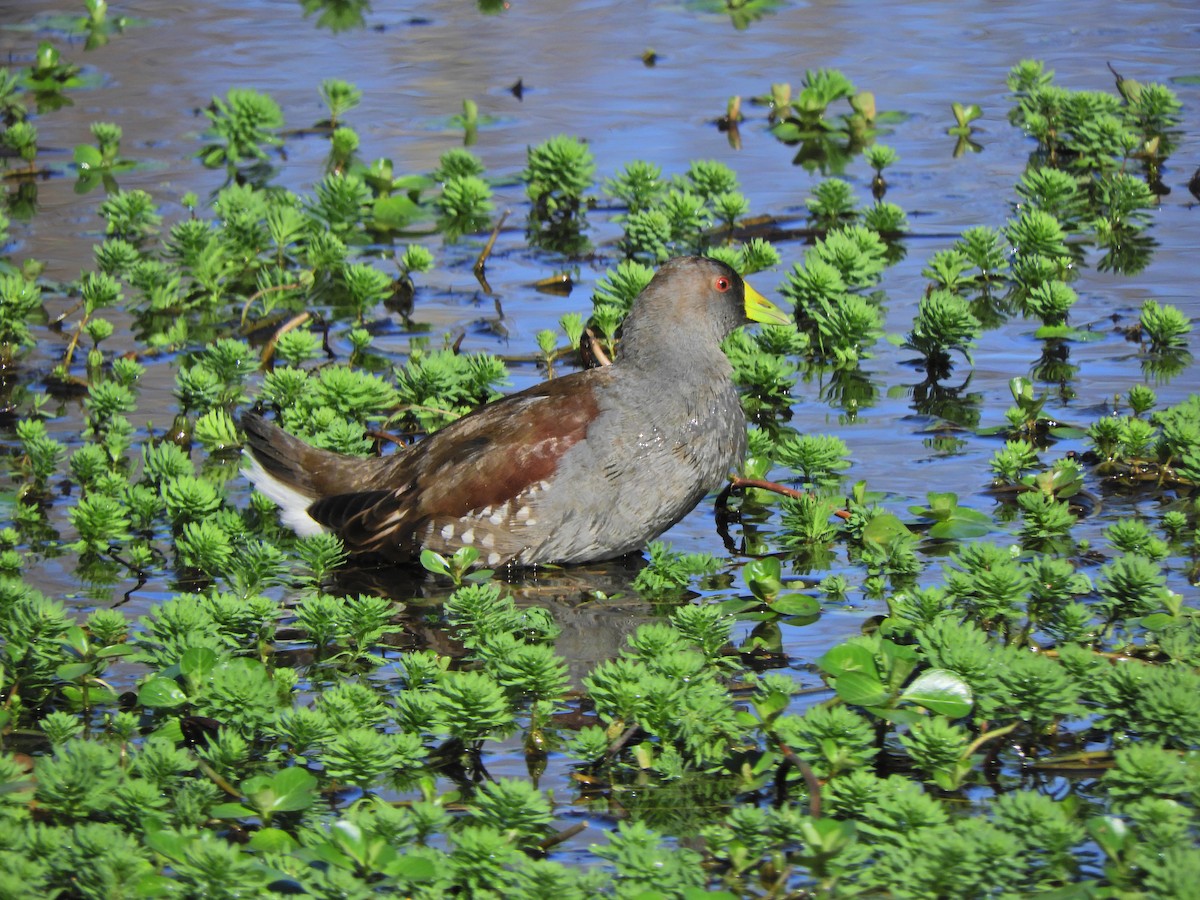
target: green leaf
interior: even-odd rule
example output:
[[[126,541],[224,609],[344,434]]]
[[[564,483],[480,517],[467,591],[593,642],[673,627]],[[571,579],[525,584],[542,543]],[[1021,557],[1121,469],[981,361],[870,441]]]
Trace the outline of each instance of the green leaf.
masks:
[[[952,718],[959,718],[970,713],[973,705],[973,696],[969,685],[956,674],[946,669],[934,668],[923,672],[902,692],[901,699],[908,700],[933,712]]]
[[[817,598],[802,594],[788,594],[778,597],[768,603],[769,608],[775,613],[785,616],[817,616],[820,612],[820,603]]]
[[[1180,622],[1180,619],[1167,613],[1159,612],[1141,618],[1140,621],[1141,626],[1151,631],[1160,631],[1174,624]]]
[[[315,800],[317,779],[305,769],[295,766],[282,769],[269,779],[262,776],[249,780],[243,784],[243,790],[250,801],[262,812],[276,812],[297,811],[309,808]],[[263,783],[250,786],[250,782],[258,782],[261,778]]]
[[[804,820],[800,826],[805,843],[823,855],[833,855],[844,849],[855,840],[856,828],[853,822],[826,817]]]
[[[391,196],[377,198],[374,203],[372,215],[372,226],[377,229],[386,231],[393,230],[402,230],[421,214],[421,209],[406,196]]]
[[[863,541],[886,547],[897,539],[912,535],[909,530],[898,517],[890,513],[884,513],[871,520],[863,530]]]
[[[138,692],[138,703],[143,706],[154,708],[173,708],[187,703],[187,696],[180,686],[172,679],[161,677],[154,677],[145,683]]]
[[[415,856],[398,856],[380,867],[382,874],[396,878],[402,878],[411,882],[426,882],[431,881],[435,878],[437,871],[433,861],[427,858]]]
[[[89,648],[89,643],[87,635],[79,625],[72,625],[65,633],[63,639],[63,643],[78,656],[86,656]]]
[[[442,555],[430,549],[423,549],[420,555],[420,562],[423,568],[432,573],[445,575],[449,573],[449,564],[447,559]]]
[[[993,525],[991,518],[980,511],[967,508],[956,508],[951,516],[931,527],[928,533],[929,537],[937,539],[961,540],[983,536],[991,532]]]
[[[158,829],[149,829],[145,832],[143,840],[147,847],[173,861],[179,861],[183,859],[191,839],[185,838],[177,833]]]
[[[753,560],[746,565],[743,570],[743,578],[754,596],[763,601],[768,602],[779,593],[783,586],[780,561],[776,558],[768,556],[760,559]]]
[[[821,670],[832,676],[837,677],[850,672],[865,673],[879,681],[879,676],[873,653],[868,647],[853,643],[844,643],[831,648],[817,662]]]
[[[190,684],[200,685],[207,681],[212,671],[219,661],[219,656],[212,648],[204,647],[186,649],[180,658],[179,666],[180,672]]]
[[[772,691],[765,696],[753,700],[754,707],[760,718],[765,721],[769,721],[786,709],[790,702],[788,694],[782,691]]]
[[[279,828],[268,827],[256,831],[251,837],[247,845],[249,849],[259,852],[289,854],[296,850],[300,844],[289,834]]]
[[[93,667],[91,663],[69,663],[58,666],[55,671],[56,676],[65,681],[74,681],[82,676],[91,672]]]
[[[103,158],[101,152],[95,146],[84,144],[80,144],[75,147],[74,154],[74,161],[81,169],[85,171],[92,168],[96,168],[102,166]]]
[[[95,658],[100,659],[107,659],[126,656],[136,652],[137,648],[130,644],[120,643],[100,648],[94,654]]]
[[[884,703],[890,696],[879,677],[868,673],[851,671],[838,676],[833,685],[836,693],[845,703],[860,706],[872,706]]]
[[[209,810],[210,815],[217,818],[228,819],[239,819],[252,817],[256,815],[256,811],[236,801],[216,805]]]

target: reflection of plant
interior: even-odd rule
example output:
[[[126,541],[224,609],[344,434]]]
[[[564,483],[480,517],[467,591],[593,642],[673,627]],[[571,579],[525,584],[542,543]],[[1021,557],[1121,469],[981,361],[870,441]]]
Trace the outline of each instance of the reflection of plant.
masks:
[[[865,148],[864,153],[865,158],[874,171],[872,182],[872,193],[877,199],[881,198],[886,191],[887,184],[883,174],[885,169],[895,164],[900,159],[897,153],[892,147],[882,144],[873,144]]]
[[[956,102],[951,106],[955,121],[955,125],[947,129],[947,133],[958,138],[953,154],[956,159],[966,151],[978,152],[981,148],[979,144],[970,139],[975,130],[975,126],[971,124],[982,115],[982,110],[977,104],[970,104],[966,105]]]

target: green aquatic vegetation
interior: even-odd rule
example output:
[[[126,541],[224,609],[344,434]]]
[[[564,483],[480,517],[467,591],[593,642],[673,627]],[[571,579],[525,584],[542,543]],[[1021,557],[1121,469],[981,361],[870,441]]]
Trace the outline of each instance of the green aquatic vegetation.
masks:
[[[525,170],[522,175],[528,197],[533,204],[537,219],[551,222],[571,219],[582,212],[587,191],[593,187],[595,160],[589,148],[579,139],[565,135],[560,135],[528,149]]]
[[[338,172],[345,171],[358,162],[356,155],[360,145],[360,140],[357,132],[347,126],[339,126],[333,130],[330,136],[329,154],[326,163],[326,172]]]
[[[491,200],[492,190],[484,180],[474,175],[456,175],[444,181],[442,193],[435,202],[443,218],[440,224],[440,229],[449,234],[460,234],[479,230],[485,225],[494,208]]]
[[[669,600],[679,597],[687,587],[692,577],[714,574],[720,567],[719,562],[709,554],[683,553],[673,550],[670,545],[660,541],[652,541],[647,547],[650,563],[639,572],[631,585],[640,595],[653,600]]]
[[[853,190],[847,182],[836,178],[829,178],[815,186],[810,197],[805,200],[814,227],[821,230],[829,230],[856,220],[857,214]]]
[[[940,288],[954,293],[958,293],[973,282],[974,276],[967,274],[972,265],[966,255],[956,248],[940,251],[932,255],[922,273]]]
[[[95,122],[89,127],[96,145],[81,144],[75,146],[73,157],[78,173],[77,192],[87,192],[102,182],[109,194],[118,190],[113,175],[137,168],[137,163],[120,157],[120,144],[123,134],[121,127],[115,123]]]
[[[905,498],[841,489],[851,448],[793,431],[786,418],[802,372],[806,398],[853,413],[871,406],[870,375],[854,367],[879,335],[886,298],[871,291],[894,259],[904,211],[885,203],[857,213],[843,187],[817,189],[816,211],[856,217],[823,237],[785,279],[803,331],[777,326],[735,335],[726,346],[755,422],[746,474],[765,479],[774,461],[818,492],[778,502],[747,492],[741,510],[746,566],[655,545],[637,587],[671,611],[634,631],[621,656],[580,677],[554,649],[559,630],[549,611],[517,601],[466,552],[425,558],[430,596],[455,588],[441,607],[340,590],[345,548],[328,534],[298,540],[280,527],[265,496],[234,503],[238,407],[255,398],[319,445],[367,454],[383,421],[407,433],[432,430],[496,394],[508,371],[497,357],[459,352],[453,337],[406,338],[413,352],[394,374],[387,315],[435,261],[424,243],[391,244],[419,218],[447,237],[455,192],[468,183],[480,198],[498,184],[466,150],[446,153],[433,176],[396,174],[387,160],[365,166],[350,152],[309,194],[231,183],[208,211],[193,196],[173,222],[171,202],[133,191],[110,194],[101,210],[108,234],[71,296],[27,267],[0,260],[0,327],[13,361],[40,335],[41,313],[82,301],[63,331],[86,362],[66,367],[87,385],[77,398],[14,395],[6,527],[0,530],[0,723],[8,753],[0,755],[0,881],[25,893],[96,896],[305,892],[317,895],[484,893],[589,896],[645,890],[936,897],[1073,890],[1187,896],[1195,866],[1186,753],[1197,747],[1197,618],[1173,585],[1195,573],[1193,486],[1200,481],[1200,419],[1195,398],[1163,410],[1146,386],[1125,387],[1111,418],[1077,404],[1095,453],[1042,464],[1039,447],[1070,434],[1053,417],[1069,396],[1014,378],[1005,445],[991,462],[1003,496],[1020,496],[989,515],[934,491],[901,522]],[[962,348],[1013,311],[1064,324],[1074,296],[1075,242],[1144,238],[1155,217],[1135,164],[1151,159],[1142,130],[1175,128],[1171,92],[1125,82],[1122,99],[1073,98],[1032,63],[1015,74],[1020,91],[1036,93],[1024,126],[1043,138],[1008,228],[973,227],[925,264],[935,289],[917,311],[909,343],[921,354]],[[639,257],[701,246],[746,274],[773,268],[795,247],[720,242],[747,210],[731,169],[703,160],[667,182],[653,163],[630,163],[605,191],[627,209],[622,227]],[[802,141],[840,153],[870,133],[870,101],[828,73],[816,73],[796,102],[778,90],[778,125],[829,131]],[[794,677],[782,637],[833,605],[855,616],[859,592],[887,612]],[[544,856],[562,801],[629,818],[572,869]],[[616,262],[595,288],[592,331],[611,352],[623,314],[652,273],[642,262]],[[517,745],[536,777],[548,751],[575,774],[578,795],[487,771]],[[1149,357],[1186,347],[1189,324],[1168,306],[1142,313]],[[170,348],[178,422],[145,424],[140,403]],[[1113,485],[1164,504],[1114,522],[1076,519]],[[19,580],[41,554],[78,583],[70,609]],[[138,621],[122,610],[123,578],[173,585]],[[1097,764],[1072,776],[1079,804],[1042,792],[1043,765]],[[359,99],[353,87],[324,87],[331,131]],[[95,130],[97,155],[119,161],[114,129]],[[896,159],[877,144],[863,154],[877,176]],[[559,363],[556,331],[537,337],[544,362]],[[572,346],[584,332],[580,313],[559,321]],[[434,649],[412,647],[433,631],[448,638]],[[590,174],[580,187],[575,217],[589,204]],[[962,452],[941,433],[930,452]],[[1121,170],[1127,133],[1142,141]],[[828,107],[851,98],[850,114],[839,120]]]
[[[1161,304],[1153,300],[1146,300],[1142,306],[1139,318],[1140,325],[1149,338],[1151,352],[1161,352],[1186,347],[1186,338],[1191,332],[1191,323],[1177,308],[1169,304]]]
[[[322,81],[319,90],[321,98],[325,104],[329,114],[328,124],[330,128],[337,128],[340,119],[347,113],[359,106],[362,99],[362,91],[352,84],[336,78],[327,78]]]
[[[284,125],[283,115],[277,103],[269,96],[252,89],[232,88],[224,98],[214,96],[205,114],[211,124],[205,136],[212,141],[197,153],[204,165],[214,168],[223,166],[234,170],[246,163],[263,162],[269,159],[269,150],[281,146],[282,140],[277,133]]]
[[[41,287],[33,281],[14,273],[0,273],[0,361],[7,368],[13,365],[25,349],[35,344],[30,328],[30,320],[34,313],[41,309]]]
[[[661,167],[645,160],[635,160],[626,164],[614,178],[604,180],[603,192],[625,206],[629,215],[651,208],[657,204],[666,189]]]
[[[379,404],[381,408],[393,403],[399,406],[401,414],[393,417],[393,422],[410,421],[424,431],[431,431],[452,421],[476,406],[499,395],[498,388],[507,381],[508,373],[503,361],[488,354],[459,355],[448,348],[429,350],[415,341],[406,366],[395,371],[396,380],[395,397]]]
[[[903,209],[895,204],[880,200],[863,211],[862,221],[865,226],[890,240],[900,236],[909,230],[907,216]]]
[[[969,303],[962,297],[948,290],[935,290],[927,293],[918,303],[917,315],[912,329],[906,337],[903,346],[921,354],[931,371],[948,363],[949,351],[958,350],[971,362],[971,349],[982,331],[979,321],[971,312]]]
[[[878,120],[883,117],[877,113],[874,95],[868,91],[859,91],[842,72],[831,69],[807,70],[797,93],[789,83],[773,84],[769,95],[754,100],[769,107],[773,135],[784,144],[800,145],[794,163],[824,173],[840,174],[853,156],[862,151],[874,134]],[[847,102],[850,111],[835,115],[829,107],[842,100]]]

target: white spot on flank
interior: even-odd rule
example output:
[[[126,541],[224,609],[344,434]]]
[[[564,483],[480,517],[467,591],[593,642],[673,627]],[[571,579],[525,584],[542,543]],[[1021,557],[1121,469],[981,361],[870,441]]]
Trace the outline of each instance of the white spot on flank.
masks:
[[[443,540],[451,540],[454,535],[454,525],[451,523],[442,527],[440,534]]]
[[[489,549],[494,547],[495,541],[495,536],[492,532],[487,532],[480,542],[482,547]]]
[[[493,552],[488,555],[487,560],[487,565],[494,565],[498,564],[501,560],[500,554],[496,552]]]
[[[489,514],[488,519],[489,523],[493,525],[498,526],[502,525],[504,520],[502,515],[499,513],[494,513],[490,515]]]
[[[529,506],[522,506],[516,511],[515,517],[517,521],[522,521],[528,519],[530,512]]]
[[[471,545],[474,541],[474,533],[472,528],[469,528],[461,534],[461,540],[464,545]]]

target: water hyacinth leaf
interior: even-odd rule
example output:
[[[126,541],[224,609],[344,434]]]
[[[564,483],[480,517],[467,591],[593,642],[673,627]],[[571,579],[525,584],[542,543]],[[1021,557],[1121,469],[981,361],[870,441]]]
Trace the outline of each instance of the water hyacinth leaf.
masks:
[[[277,853],[286,854],[294,852],[299,846],[296,840],[287,832],[279,828],[269,827],[260,829],[254,832],[247,844],[248,848],[260,853]]]
[[[743,576],[747,585],[756,598],[768,602],[782,590],[781,566],[779,560],[774,557],[767,557],[749,562],[743,570]]]
[[[889,693],[883,683],[876,664],[873,652],[867,647],[860,644],[846,643],[833,648],[818,660],[818,665],[832,680],[832,684],[840,699],[851,705],[872,706],[882,704],[888,699]]]
[[[180,658],[179,665],[180,672],[189,684],[196,685],[202,684],[208,679],[219,660],[218,654],[212,649],[207,647],[195,647],[185,650]]]
[[[242,790],[248,800],[265,818],[276,812],[300,811],[309,808],[315,800],[317,779],[305,769],[293,766],[284,769],[271,776],[255,776],[242,784]]]
[[[931,492],[927,494],[928,507],[910,506],[909,511],[924,518],[933,519],[935,523],[928,529],[928,536],[936,539],[959,540],[982,536],[989,533],[993,527],[990,517],[980,511],[958,506],[957,494],[950,492]]]
[[[73,681],[91,672],[93,668],[92,664],[88,663],[68,663],[58,666],[55,670],[56,677],[65,681]]]
[[[863,541],[883,547],[890,545],[893,541],[911,536],[911,532],[898,517],[888,512],[874,517],[863,530]]]
[[[140,689],[138,693],[138,701],[141,705],[152,708],[172,708],[180,706],[186,703],[188,699],[181,687],[172,679],[161,677],[155,677],[146,682]]]
[[[824,654],[817,662],[821,670],[835,677],[851,672],[861,672],[869,674],[878,680],[879,674],[874,655],[870,649],[860,644],[844,643],[833,648]]]
[[[837,677],[834,681],[833,687],[839,698],[848,704],[868,707],[882,704],[889,698],[889,692],[877,675],[872,675],[862,672],[848,672]]]
[[[101,166],[103,162],[103,158],[99,149],[92,145],[84,144],[80,144],[75,147],[74,154],[74,161],[79,168],[84,171]]]
[[[934,712],[952,719],[960,718],[969,714],[973,705],[973,695],[969,685],[956,674],[946,669],[934,668],[923,672],[901,694],[902,699],[908,700]]]
[[[374,202],[372,213],[372,226],[378,230],[383,231],[403,230],[422,214],[420,207],[405,196],[378,197]]]
[[[214,818],[225,819],[240,819],[253,817],[256,811],[241,803],[235,802],[231,802],[214,805],[209,811]]]
[[[820,604],[817,598],[802,594],[794,593],[777,597],[768,602],[770,609],[777,614],[785,616],[814,617],[820,613]]]

